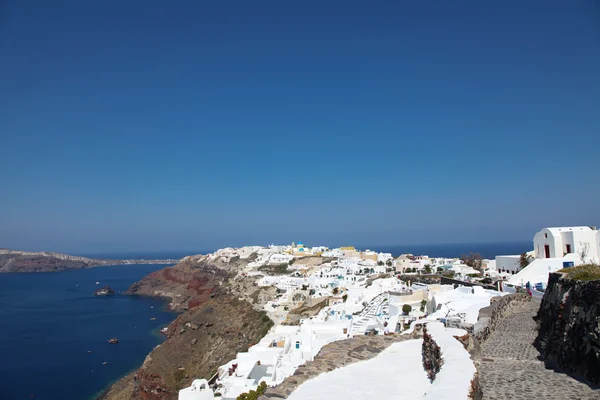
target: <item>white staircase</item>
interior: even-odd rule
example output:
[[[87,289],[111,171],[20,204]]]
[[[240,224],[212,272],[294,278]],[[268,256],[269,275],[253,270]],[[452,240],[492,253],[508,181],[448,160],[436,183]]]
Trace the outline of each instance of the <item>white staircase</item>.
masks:
[[[389,310],[389,306],[387,301],[388,293],[385,292],[378,295],[370,301],[360,314],[353,317],[352,326],[350,332],[352,336],[364,334],[369,324],[376,320],[377,315],[382,313],[387,314]]]

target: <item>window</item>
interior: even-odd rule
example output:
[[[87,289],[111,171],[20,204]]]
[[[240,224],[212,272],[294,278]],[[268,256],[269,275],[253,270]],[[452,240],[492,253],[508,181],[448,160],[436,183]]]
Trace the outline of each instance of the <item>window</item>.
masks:
[[[544,237],[547,238],[547,234],[544,234]]]

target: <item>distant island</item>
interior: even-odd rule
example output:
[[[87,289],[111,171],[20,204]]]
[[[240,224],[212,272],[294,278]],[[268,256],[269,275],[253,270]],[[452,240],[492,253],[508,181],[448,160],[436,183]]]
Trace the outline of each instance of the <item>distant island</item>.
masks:
[[[115,291],[111,288],[109,286],[105,286],[105,287],[98,289],[94,292],[94,295],[97,296],[106,296],[115,294]]]
[[[174,264],[180,261],[177,259],[140,259],[114,260],[90,258],[51,252],[31,252],[7,249],[0,249],[0,273],[9,273],[56,272],[100,266],[113,265],[144,264]]]

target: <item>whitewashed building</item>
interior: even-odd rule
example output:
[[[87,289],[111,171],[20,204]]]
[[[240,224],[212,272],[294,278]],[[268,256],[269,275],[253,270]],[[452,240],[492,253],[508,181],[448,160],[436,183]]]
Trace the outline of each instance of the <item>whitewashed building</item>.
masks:
[[[581,226],[577,227],[568,227],[546,228],[535,234],[534,239],[534,250],[536,259],[553,258],[561,258],[569,254],[577,254],[580,259],[581,263],[598,262],[600,258],[600,238],[599,231],[586,226]]]
[[[547,283],[549,273],[555,272],[563,268],[588,263],[598,263],[600,259],[600,232],[594,228],[583,226],[576,227],[564,227],[544,228],[535,234],[533,242],[535,259],[529,265],[510,277],[506,283],[517,286],[524,286],[528,283],[544,287]],[[496,256],[496,265],[499,271],[502,267],[502,260],[507,260],[512,257],[513,263],[518,256]]]

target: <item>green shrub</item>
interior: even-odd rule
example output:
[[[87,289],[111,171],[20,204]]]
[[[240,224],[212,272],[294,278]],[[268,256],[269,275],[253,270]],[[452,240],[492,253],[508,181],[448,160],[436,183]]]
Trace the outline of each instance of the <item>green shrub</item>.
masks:
[[[600,280],[600,266],[595,264],[586,264],[578,266],[575,267],[565,268],[558,271],[567,274],[571,279],[583,281]]]
[[[402,311],[404,314],[408,314],[412,311],[412,307],[408,304],[404,304],[402,307]]]
[[[342,297],[342,299],[345,303],[348,297],[347,293],[346,295],[345,293]]]
[[[267,388],[266,382],[262,381],[258,386],[256,390],[251,390],[248,392],[240,394],[236,399],[237,400],[256,400],[261,396],[263,395]]]

